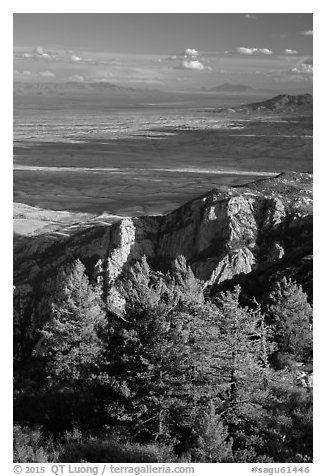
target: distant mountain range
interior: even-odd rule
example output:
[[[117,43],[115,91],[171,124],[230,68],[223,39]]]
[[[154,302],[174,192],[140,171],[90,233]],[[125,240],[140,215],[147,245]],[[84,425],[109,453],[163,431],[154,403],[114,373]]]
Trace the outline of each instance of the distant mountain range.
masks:
[[[230,112],[245,113],[247,114],[252,113],[287,114],[299,113],[305,115],[313,113],[313,96],[307,92],[307,94],[297,95],[280,94],[270,99],[263,101],[246,104],[229,108],[222,108],[216,109],[216,112]]]
[[[103,82],[91,82],[93,83],[86,82],[70,81],[61,83],[49,82],[14,82],[14,86],[13,89],[14,95],[28,94],[29,95],[61,95],[70,94],[71,92],[90,93],[121,92],[132,92],[136,91],[135,89],[121,86],[112,83],[101,81]]]
[[[248,85],[240,84],[222,83],[224,84],[210,88],[201,88],[202,91],[211,92],[271,92],[271,93],[276,91],[272,89],[260,89],[262,88],[257,89],[250,86]]]

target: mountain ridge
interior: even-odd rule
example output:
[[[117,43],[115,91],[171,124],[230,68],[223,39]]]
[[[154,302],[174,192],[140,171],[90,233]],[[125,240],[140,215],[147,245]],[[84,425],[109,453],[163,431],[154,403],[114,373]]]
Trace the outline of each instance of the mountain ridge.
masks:
[[[283,94],[277,95],[269,99],[262,101],[240,105],[230,108],[222,108],[216,109],[216,112],[225,112],[250,113],[261,113],[284,114],[291,114],[295,113],[306,114],[312,114],[313,106],[313,96],[309,93],[295,95]]]
[[[223,84],[209,88],[202,88],[203,91],[220,92],[257,92],[276,93],[276,91],[272,89],[259,88],[255,88],[249,85],[241,84],[236,84],[225,82]]]
[[[60,267],[78,258],[84,262],[92,279],[103,284],[105,288],[111,287],[120,276],[145,255],[158,269],[162,269],[179,256],[184,255],[196,277],[203,281],[206,287],[220,285],[241,275],[246,275],[283,261],[294,253],[302,258],[307,254],[311,254],[312,226],[312,174],[300,173],[283,173],[274,178],[261,179],[239,187],[221,187],[212,190],[188,202],[166,215],[154,216],[126,217],[110,225],[95,225],[87,229],[77,231],[70,236],[48,244],[43,237],[29,238],[15,249],[15,285],[38,288]]]

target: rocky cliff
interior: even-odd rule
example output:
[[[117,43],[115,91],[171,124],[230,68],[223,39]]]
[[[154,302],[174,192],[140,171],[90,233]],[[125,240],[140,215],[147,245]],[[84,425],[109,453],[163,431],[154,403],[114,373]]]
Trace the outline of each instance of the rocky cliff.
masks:
[[[140,260],[144,254],[154,266],[164,269],[177,256],[184,255],[194,271],[195,276],[204,281],[206,286],[220,284],[238,277],[276,266],[276,270],[291,266],[295,268],[312,253],[312,174],[286,173],[273,178],[261,180],[239,187],[222,187],[213,190],[189,202],[165,216],[145,216],[134,218],[125,218],[111,225],[95,226],[56,241],[47,241],[44,235],[21,242],[14,252],[15,260],[14,273],[16,289],[29,285],[29,290],[41,287],[46,278],[55,273],[58,267],[77,258],[82,260],[93,278],[107,285],[112,282],[136,260]]]

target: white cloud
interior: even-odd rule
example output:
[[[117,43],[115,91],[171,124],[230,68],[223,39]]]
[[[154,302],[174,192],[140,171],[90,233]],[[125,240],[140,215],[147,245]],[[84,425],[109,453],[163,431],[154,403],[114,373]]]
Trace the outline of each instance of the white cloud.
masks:
[[[199,53],[196,49],[188,48],[184,50],[184,56],[198,56],[199,54]]]
[[[33,54],[42,55],[44,54],[44,52],[43,48],[39,47],[36,47],[33,52],[35,53]]]
[[[271,55],[273,54],[272,50],[271,50],[267,48],[260,48],[262,49],[258,49],[258,53],[266,55]]]
[[[185,58],[181,60],[179,67],[179,68],[183,69],[198,70],[204,70],[205,68],[205,67],[199,60],[193,59]]]
[[[242,47],[238,47],[236,50],[238,53],[243,54],[251,55],[258,50],[255,48],[250,48]]]
[[[248,19],[257,19],[257,16],[252,14],[245,14],[245,18]]]
[[[313,30],[308,30],[301,32],[302,35],[307,36],[313,36]]]
[[[301,74],[313,74],[313,65],[311,64],[301,63],[297,65],[291,70],[292,73]]]
[[[25,70],[21,72],[22,71],[15,70],[13,71],[15,76],[23,76],[27,77],[32,76],[32,72],[28,70]]]
[[[238,47],[236,50],[236,52],[240,54],[251,55],[258,54],[267,55],[271,55],[273,54],[272,50],[271,50],[267,48],[252,48],[242,47]]]
[[[81,58],[75,55],[72,55],[71,57],[71,61],[74,62],[78,62],[82,60]]]
[[[55,53],[49,52],[45,52],[44,49],[38,46],[39,47],[37,47],[30,51],[20,52],[15,52],[14,50],[14,58],[20,60],[22,59],[27,60],[33,61],[52,60],[56,60],[57,56]]]
[[[287,48],[287,49],[284,50],[284,53],[290,55],[294,55],[298,54],[298,51]]]
[[[300,61],[296,64],[294,68],[291,69],[290,73],[292,73],[302,75],[312,75],[313,73],[313,58],[311,57],[306,57],[305,59]]]
[[[43,77],[55,77],[55,74],[49,71],[43,71],[45,72],[40,72],[39,75]]]
[[[73,63],[84,62],[85,60],[73,51],[64,51],[60,50],[56,51],[45,51],[42,47],[38,46],[32,50],[21,53],[14,53],[16,59],[26,59],[35,61],[39,62],[40,61],[54,62]],[[92,64],[100,64],[96,61],[90,60]]]
[[[44,49],[40,47],[36,47],[33,51],[33,56],[36,57],[48,58],[52,59],[53,56],[48,53],[44,52]]]
[[[165,58],[165,59],[170,61],[174,61],[178,60],[179,62],[178,66],[174,67],[177,69],[182,69],[202,71],[205,70],[211,70],[211,68],[205,66],[202,61],[200,53],[196,49],[192,48],[186,48],[181,55],[175,55]]]

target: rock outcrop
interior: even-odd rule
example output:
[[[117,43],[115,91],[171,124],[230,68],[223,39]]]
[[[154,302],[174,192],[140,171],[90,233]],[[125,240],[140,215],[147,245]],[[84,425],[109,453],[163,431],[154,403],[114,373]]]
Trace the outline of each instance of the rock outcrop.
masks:
[[[179,255],[184,255],[194,271],[195,276],[204,281],[206,286],[219,284],[240,275],[249,274],[258,269],[262,269],[276,263],[285,263],[289,256],[300,255],[302,259],[311,254],[312,232],[312,175],[301,173],[285,173],[273,178],[256,181],[245,186],[215,189],[185,204],[178,209],[164,216],[146,216],[134,218],[125,218],[111,225],[95,226],[86,230],[82,230],[67,238],[42,246],[42,237],[38,237],[39,247],[36,238],[20,245],[15,251],[15,286],[26,285],[40,287],[47,277],[56,272],[58,267],[77,258],[81,259],[94,279],[107,285],[113,282],[136,260],[140,260],[144,254],[158,268],[165,266]]]

